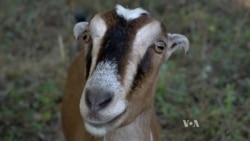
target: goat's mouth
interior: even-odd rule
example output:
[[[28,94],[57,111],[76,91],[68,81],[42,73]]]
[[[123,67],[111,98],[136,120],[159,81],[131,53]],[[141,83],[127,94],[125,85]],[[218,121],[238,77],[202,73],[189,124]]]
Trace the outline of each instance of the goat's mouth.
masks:
[[[107,121],[90,121],[86,119],[84,120],[84,124],[87,131],[91,134],[95,136],[101,137],[106,135],[108,132],[118,127],[122,121],[123,118],[125,113],[126,113],[126,110],[123,111],[123,112],[118,115]]]
[[[110,127],[114,126],[117,122],[117,120],[118,122],[125,113],[127,111],[125,110],[118,115],[114,117],[109,120],[105,121],[94,121],[85,119],[84,121],[91,126],[97,128]]]

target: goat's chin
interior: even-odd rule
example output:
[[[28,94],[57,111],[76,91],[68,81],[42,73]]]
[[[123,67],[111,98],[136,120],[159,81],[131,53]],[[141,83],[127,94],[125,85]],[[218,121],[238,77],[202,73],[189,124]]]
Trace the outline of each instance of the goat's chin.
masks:
[[[95,122],[95,123],[87,121],[86,119],[84,122],[84,124],[86,129],[91,135],[99,137],[103,137],[104,136],[110,132],[115,130],[115,129],[119,128],[119,127],[123,122],[126,117],[126,110],[124,110],[124,111],[115,117],[110,120],[106,122]]]
[[[122,121],[120,118],[119,120],[112,122],[114,123],[109,123],[102,125],[94,125],[90,123],[86,122],[84,122],[85,127],[88,132],[92,135],[98,137],[102,137],[109,133],[109,132],[113,131],[118,128],[119,128],[119,126]]]
[[[108,131],[107,127],[96,127],[92,125],[87,122],[84,123],[84,124],[87,131],[94,136],[101,137],[106,135]]]

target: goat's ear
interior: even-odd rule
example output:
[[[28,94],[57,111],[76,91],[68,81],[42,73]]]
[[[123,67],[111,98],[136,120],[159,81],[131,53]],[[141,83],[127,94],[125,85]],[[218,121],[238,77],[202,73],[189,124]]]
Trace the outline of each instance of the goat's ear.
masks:
[[[176,50],[179,49],[183,49],[186,55],[187,53],[188,55],[189,45],[189,41],[186,36],[179,34],[174,34],[168,33],[167,36],[168,34],[167,53],[167,58],[171,56],[170,55]]]
[[[80,34],[85,31],[88,27],[88,22],[79,22],[77,23],[76,23],[73,29],[74,33],[74,36],[76,40],[77,40]]]

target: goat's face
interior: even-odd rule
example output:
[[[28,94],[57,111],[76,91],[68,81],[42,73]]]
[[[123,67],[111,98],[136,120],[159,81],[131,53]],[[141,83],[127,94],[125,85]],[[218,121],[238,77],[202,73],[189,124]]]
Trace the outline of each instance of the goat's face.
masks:
[[[168,58],[172,52],[179,48],[183,48],[187,52],[189,43],[185,36],[178,34],[168,34],[163,24],[153,18],[144,10],[140,8],[129,10],[118,5],[115,9],[104,13],[99,13],[92,18],[89,23],[83,22],[76,24],[74,28],[74,34],[77,39],[85,44],[86,57],[86,84],[84,88],[80,102],[80,111],[83,118],[86,129],[92,134],[96,136],[103,136],[108,132],[113,130],[132,121],[141,113],[153,105],[154,89],[160,67]]]

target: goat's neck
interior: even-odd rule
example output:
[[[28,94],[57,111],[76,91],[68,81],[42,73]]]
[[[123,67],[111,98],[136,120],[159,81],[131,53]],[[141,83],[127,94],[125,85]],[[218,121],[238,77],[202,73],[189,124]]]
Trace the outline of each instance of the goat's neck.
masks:
[[[103,141],[134,141],[153,141],[153,133],[151,127],[152,121],[152,114],[154,114],[153,110],[151,109],[146,111],[141,114],[132,122],[130,124],[116,130],[110,133],[103,138]]]

